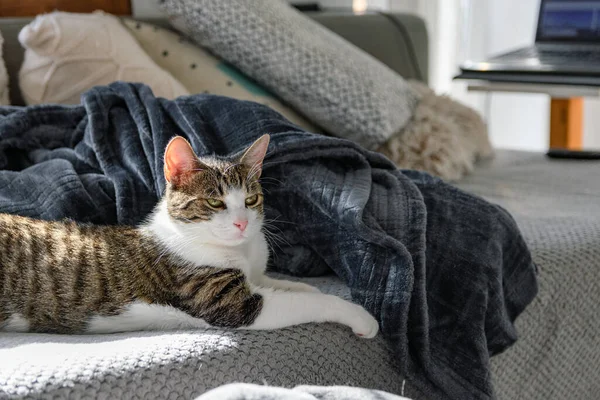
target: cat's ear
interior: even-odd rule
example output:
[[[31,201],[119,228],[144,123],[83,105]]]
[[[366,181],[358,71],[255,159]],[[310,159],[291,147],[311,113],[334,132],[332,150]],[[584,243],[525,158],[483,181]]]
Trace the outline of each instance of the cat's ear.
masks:
[[[255,141],[244,153],[240,159],[240,162],[250,168],[252,172],[252,174],[258,178],[262,172],[263,161],[267,151],[270,139],[270,135],[266,134]]]
[[[167,182],[177,184],[197,170],[201,169],[201,164],[196,154],[187,140],[180,136],[177,136],[171,139],[166,148],[164,158],[164,175]]]

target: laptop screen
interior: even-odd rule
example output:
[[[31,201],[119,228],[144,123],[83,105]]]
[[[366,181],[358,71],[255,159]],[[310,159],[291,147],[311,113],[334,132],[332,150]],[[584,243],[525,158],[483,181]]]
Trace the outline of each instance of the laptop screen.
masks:
[[[538,23],[536,41],[585,42],[600,42],[600,0],[542,0],[541,5]]]

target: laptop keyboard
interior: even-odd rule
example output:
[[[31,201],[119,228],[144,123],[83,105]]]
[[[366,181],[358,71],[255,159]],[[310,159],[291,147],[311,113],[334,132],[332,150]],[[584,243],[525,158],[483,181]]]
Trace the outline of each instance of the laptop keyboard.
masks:
[[[578,50],[551,50],[532,47],[519,50],[514,52],[509,55],[511,59],[538,58],[542,64],[563,64],[576,62],[579,63],[595,63],[600,64],[600,51]]]

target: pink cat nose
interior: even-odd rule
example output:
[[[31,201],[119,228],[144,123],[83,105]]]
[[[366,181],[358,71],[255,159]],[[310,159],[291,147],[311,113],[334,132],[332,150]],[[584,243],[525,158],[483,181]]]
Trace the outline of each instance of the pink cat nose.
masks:
[[[247,220],[239,220],[234,222],[234,225],[243,232],[246,229],[248,222]]]

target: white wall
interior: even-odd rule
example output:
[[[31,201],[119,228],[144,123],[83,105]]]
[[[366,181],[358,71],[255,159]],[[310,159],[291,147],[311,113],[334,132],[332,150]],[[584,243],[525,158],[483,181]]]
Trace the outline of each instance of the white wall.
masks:
[[[487,114],[492,142],[498,147],[543,151],[547,149],[549,142],[549,97],[545,95],[496,93],[491,95],[489,107]],[[487,56],[530,45],[534,42],[535,34],[535,27],[539,6],[539,0],[504,0],[500,2],[492,0],[489,5],[486,25],[473,24],[473,35],[484,29],[488,29],[487,38]]]
[[[412,12],[417,13],[419,8],[419,1],[411,0],[390,0],[390,8],[393,10],[405,12]]]
[[[467,94],[466,85],[452,80],[458,73],[457,67],[465,58],[466,47],[475,49],[484,56],[483,52],[479,50],[485,47],[479,44],[484,40],[482,36],[470,38],[468,13],[462,11],[467,8],[469,0],[391,0],[391,10],[394,11],[415,13],[423,17],[426,23],[430,40],[429,51],[430,61],[429,80],[430,86],[440,93],[448,94],[480,110],[484,110],[484,96],[480,94]],[[473,2],[475,6],[481,6],[485,2],[478,0]],[[468,35],[469,39],[465,40]]]

